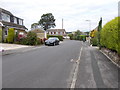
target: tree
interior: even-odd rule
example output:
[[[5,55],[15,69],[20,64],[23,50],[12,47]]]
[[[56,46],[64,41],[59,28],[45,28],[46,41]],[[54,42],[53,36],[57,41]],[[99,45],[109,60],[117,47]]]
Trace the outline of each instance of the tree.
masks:
[[[102,28],[102,16],[101,18],[98,25],[98,41],[99,49],[101,49],[100,38],[100,32]]]
[[[80,36],[81,34],[80,30],[77,30],[74,35],[75,40],[80,40]]]
[[[36,29],[37,28],[39,24],[37,23],[33,23],[32,25],[31,23],[31,28]]]
[[[53,15],[51,14],[53,13],[46,13],[48,14],[43,14],[41,17],[40,21],[38,23],[41,27],[42,25],[42,27],[45,31],[45,39],[47,37],[46,34],[46,30],[52,28],[53,28],[57,25],[55,25],[55,20]]]

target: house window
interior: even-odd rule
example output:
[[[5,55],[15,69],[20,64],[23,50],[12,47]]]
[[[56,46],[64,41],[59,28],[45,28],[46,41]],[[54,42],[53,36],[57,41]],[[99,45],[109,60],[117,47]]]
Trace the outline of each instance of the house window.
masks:
[[[60,32],[57,33],[60,35]]]
[[[2,17],[2,20],[8,22],[10,22],[10,15],[3,13],[1,13]]]
[[[52,36],[52,31],[51,34]]]
[[[19,32],[20,35],[24,35],[24,32]]]
[[[56,32],[53,33],[56,34]]]
[[[17,19],[18,18],[14,17],[14,23],[17,24]]]
[[[23,25],[23,20],[21,19],[19,19],[19,25]]]

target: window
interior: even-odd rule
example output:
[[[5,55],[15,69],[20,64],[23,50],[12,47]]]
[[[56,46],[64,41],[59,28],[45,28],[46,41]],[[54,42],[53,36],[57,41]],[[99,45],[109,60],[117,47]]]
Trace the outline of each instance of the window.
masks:
[[[3,13],[1,13],[2,17],[2,20],[8,22],[10,22],[10,15]]]
[[[55,33],[58,34],[58,32]]]
[[[14,17],[14,23],[17,24],[17,19],[18,18]]]
[[[60,35],[60,32],[57,33]]]
[[[53,33],[56,34],[56,32]]]
[[[52,36],[52,31],[51,34]]]
[[[19,19],[19,25],[23,25],[23,20],[21,19]]]
[[[20,35],[24,35],[24,32],[19,32]]]

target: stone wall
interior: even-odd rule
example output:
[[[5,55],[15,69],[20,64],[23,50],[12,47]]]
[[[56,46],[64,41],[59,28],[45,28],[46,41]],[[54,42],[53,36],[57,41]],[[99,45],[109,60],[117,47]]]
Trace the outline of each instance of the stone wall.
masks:
[[[117,52],[114,52],[108,49],[104,48],[102,48],[101,51],[106,54],[110,59],[111,57],[111,60],[117,64],[119,67],[120,65],[120,54],[119,56]]]

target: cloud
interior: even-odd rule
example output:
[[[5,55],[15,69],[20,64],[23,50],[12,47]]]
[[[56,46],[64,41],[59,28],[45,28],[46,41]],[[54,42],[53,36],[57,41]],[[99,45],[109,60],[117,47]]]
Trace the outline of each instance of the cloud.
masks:
[[[82,31],[88,31],[89,27],[89,26],[88,22],[84,21],[87,19],[91,20],[91,29],[93,29],[98,26],[97,25],[100,19],[100,17],[103,17],[103,25],[118,15],[118,0],[98,0],[96,3],[96,0],[58,0],[60,1],[56,0],[20,0],[1,0],[0,3],[2,8],[3,8],[10,11],[11,12],[16,16],[20,17],[24,19],[24,23],[26,27],[28,27],[29,30],[31,24],[39,21],[42,14],[49,13],[53,13],[54,16],[56,20],[56,28],[61,28],[62,26],[62,17],[64,20],[64,28],[68,31],[73,31],[79,29]]]

